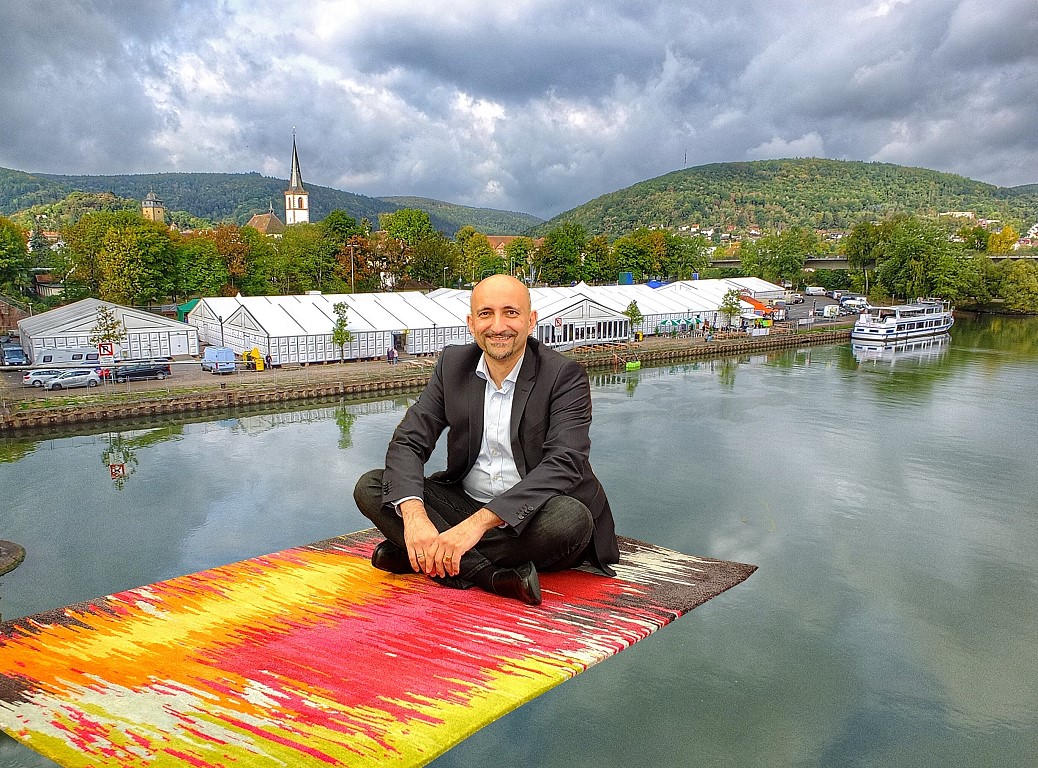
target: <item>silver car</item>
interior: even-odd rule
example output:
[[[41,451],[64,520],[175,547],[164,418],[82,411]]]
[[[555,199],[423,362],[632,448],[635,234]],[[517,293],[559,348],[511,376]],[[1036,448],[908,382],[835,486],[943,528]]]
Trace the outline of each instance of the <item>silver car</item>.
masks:
[[[22,381],[23,386],[32,386],[38,388],[43,387],[47,381],[60,375],[69,369],[36,369],[25,372]]]
[[[79,387],[96,387],[102,382],[97,372],[91,369],[72,369],[66,371],[44,383],[45,390],[58,390]]]

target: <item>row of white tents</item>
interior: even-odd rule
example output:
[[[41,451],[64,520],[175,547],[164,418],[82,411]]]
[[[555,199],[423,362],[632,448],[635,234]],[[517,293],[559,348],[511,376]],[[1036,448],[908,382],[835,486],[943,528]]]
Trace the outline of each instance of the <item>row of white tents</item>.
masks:
[[[433,354],[448,345],[472,341],[466,325],[470,292],[443,288],[428,293],[402,292],[323,295],[317,292],[291,296],[217,297],[200,299],[186,316],[186,322],[89,298],[19,322],[20,340],[31,362],[37,362],[43,349],[89,347],[101,305],[113,310],[128,334],[112,355],[122,359],[197,355],[203,345],[229,347],[239,354],[256,349],[276,365],[312,363],[381,357],[391,347],[409,355]],[[725,327],[730,319],[719,311],[727,292],[734,289],[764,302],[784,297],[783,288],[754,277],[677,282],[653,288],[647,285],[590,286],[582,283],[567,287],[532,288],[531,299],[538,316],[536,337],[553,348],[566,349],[593,343],[626,342],[636,331],[650,335],[669,328]],[[341,350],[332,343],[336,303],[345,304],[351,341]],[[644,319],[633,327],[624,312],[634,301]],[[751,304],[743,303],[744,313],[752,312]]]
[[[324,294],[316,292],[291,296],[221,297],[201,299],[186,317],[203,343],[233,348],[236,352],[257,349],[276,365],[374,358],[385,354],[390,347],[409,355],[433,354],[449,344],[463,344],[472,341],[466,323],[471,292],[444,288],[427,293],[407,292],[348,294]],[[567,349],[590,343],[626,342],[636,330],[650,335],[668,327],[726,326],[730,320],[719,311],[727,292],[734,289],[766,302],[784,297],[783,288],[753,277],[675,282],[655,288],[644,285],[591,286],[581,283],[568,287],[532,288],[532,304],[539,317],[535,337],[554,348]],[[337,303],[345,304],[351,340],[341,350],[331,342]],[[634,301],[644,319],[634,328],[624,312]],[[743,302],[744,313],[753,312],[751,305]]]

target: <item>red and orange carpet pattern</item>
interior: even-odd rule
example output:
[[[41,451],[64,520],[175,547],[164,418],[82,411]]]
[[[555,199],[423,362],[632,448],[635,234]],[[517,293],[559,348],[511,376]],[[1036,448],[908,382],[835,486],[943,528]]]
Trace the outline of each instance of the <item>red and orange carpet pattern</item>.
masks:
[[[204,571],[0,625],[0,728],[62,766],[184,767],[422,766],[490,722],[637,641],[748,577],[755,566],[696,558],[630,539],[621,539],[622,559],[615,579],[584,571],[542,574],[543,605],[532,607],[474,590],[460,591],[441,587],[422,576],[395,576],[372,569],[367,559],[380,538],[373,529]]]

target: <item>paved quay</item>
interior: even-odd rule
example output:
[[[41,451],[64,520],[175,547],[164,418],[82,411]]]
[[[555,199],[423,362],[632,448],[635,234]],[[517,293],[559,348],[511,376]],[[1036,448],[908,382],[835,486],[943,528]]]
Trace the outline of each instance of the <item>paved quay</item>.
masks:
[[[164,381],[106,382],[101,388],[48,392],[21,385],[21,372],[9,371],[0,376],[0,434],[75,424],[88,424],[248,407],[269,407],[284,402],[330,398],[368,398],[419,390],[426,384],[436,361],[436,356],[406,357],[392,366],[384,359],[275,368],[262,371],[240,370],[233,374],[217,376],[201,371],[198,361],[188,358],[173,362],[173,375]],[[804,333],[779,332],[753,338],[742,334],[719,335],[710,342],[701,337],[647,337],[644,341],[621,345],[585,347],[566,353],[590,370],[623,370],[627,361],[637,360],[646,365],[670,363],[699,358],[748,354],[807,345],[841,343],[849,338],[850,325],[836,324]]]

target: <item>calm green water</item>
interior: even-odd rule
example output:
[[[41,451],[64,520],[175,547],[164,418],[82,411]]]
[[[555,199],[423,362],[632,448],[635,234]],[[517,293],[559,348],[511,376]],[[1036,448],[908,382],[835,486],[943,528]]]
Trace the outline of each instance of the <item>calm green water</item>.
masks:
[[[611,496],[621,533],[702,555],[756,563],[761,569],[745,583],[651,637],[482,730],[433,764],[438,768],[473,766],[906,766],[1035,766],[1038,759],[1038,320],[984,319],[957,323],[950,343],[887,360],[859,361],[845,345],[593,377],[595,408],[593,461]],[[0,441],[0,537],[20,542],[29,552],[24,566],[0,579],[0,612],[11,618],[366,527],[349,494],[358,475],[377,464],[407,401],[402,399],[115,433]],[[0,766],[53,766],[6,737],[0,737]],[[109,474],[115,456],[132,471],[119,489]]]

